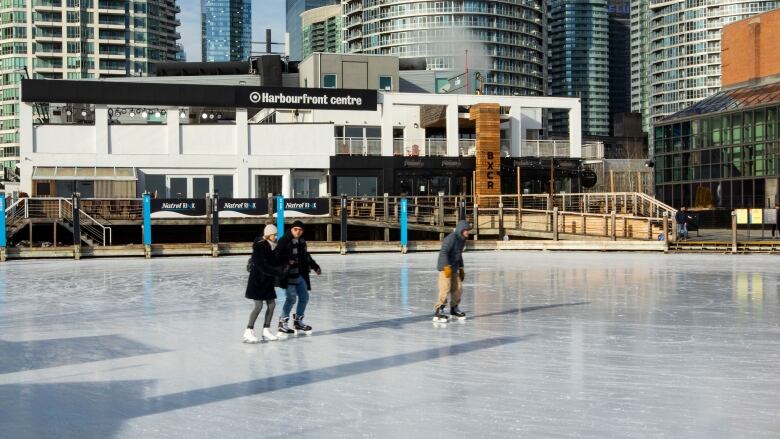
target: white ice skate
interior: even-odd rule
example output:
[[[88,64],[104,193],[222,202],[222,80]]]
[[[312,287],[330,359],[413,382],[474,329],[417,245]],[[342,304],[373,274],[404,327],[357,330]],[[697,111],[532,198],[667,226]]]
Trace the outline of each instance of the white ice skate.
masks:
[[[247,328],[244,333],[243,340],[244,343],[248,343],[252,344],[260,342],[258,338],[257,338],[253,329]]]
[[[273,334],[272,333],[269,328],[264,328],[262,332],[262,337],[267,341],[274,341],[278,340],[278,337]]]

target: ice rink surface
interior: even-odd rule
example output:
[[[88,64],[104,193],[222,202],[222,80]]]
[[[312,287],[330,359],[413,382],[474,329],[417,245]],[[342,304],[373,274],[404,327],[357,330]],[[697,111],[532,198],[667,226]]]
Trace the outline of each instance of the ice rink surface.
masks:
[[[780,308],[778,301],[780,258],[769,256],[672,255],[653,254],[466,252],[466,277],[463,307],[469,320],[435,328],[431,320],[435,295],[435,253],[315,256],[324,271],[315,281],[306,321],[315,328],[312,336],[252,345],[240,343],[251,305],[244,297],[246,257],[17,261],[0,264],[0,438],[281,438],[382,437],[618,438],[780,438]]]

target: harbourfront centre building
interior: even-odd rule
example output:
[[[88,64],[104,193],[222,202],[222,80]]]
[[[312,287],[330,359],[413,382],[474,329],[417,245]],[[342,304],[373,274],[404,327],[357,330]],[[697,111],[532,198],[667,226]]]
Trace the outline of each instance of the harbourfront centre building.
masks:
[[[32,196],[70,196],[74,191],[95,198],[136,197],[147,191],[160,198],[198,198],[214,192],[231,197],[264,197],[270,193],[293,197],[318,197],[331,194],[376,196],[385,193],[396,195],[472,194],[475,174],[478,132],[468,110],[476,105],[491,104],[499,108],[501,191],[517,194],[516,169],[522,169],[523,193],[548,192],[551,159],[554,155],[555,191],[579,192],[582,151],[580,101],[574,98],[415,93],[404,93],[397,58],[334,54],[301,63],[298,74],[273,81],[243,77],[215,77],[141,78],[106,81],[28,80],[22,83],[20,190]],[[561,109],[569,112],[571,132],[567,140],[543,140],[545,109]]]

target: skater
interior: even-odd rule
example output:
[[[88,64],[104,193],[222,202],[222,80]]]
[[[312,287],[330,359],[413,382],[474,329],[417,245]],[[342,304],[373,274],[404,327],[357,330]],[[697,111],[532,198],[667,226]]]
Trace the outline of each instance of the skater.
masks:
[[[776,230],[778,233],[778,237],[780,237],[780,203],[775,203],[775,223],[773,224],[772,231],[772,236],[774,239],[775,235]]]
[[[465,277],[462,253],[470,232],[470,227],[468,221],[462,220],[457,223],[456,229],[444,239],[438,256],[437,269],[440,273],[438,279],[438,300],[435,307],[434,321],[447,321],[448,317],[444,312],[449,295],[451,295],[450,310],[451,315],[461,319],[465,318],[465,314],[459,309],[462,293],[462,283]]]
[[[254,325],[262,309],[264,301],[267,307],[262,333],[262,337],[268,341],[278,340],[276,336],[270,331],[270,327],[275,309],[275,301],[276,297],[275,286],[280,285],[281,278],[286,275],[286,265],[278,264],[274,251],[277,245],[277,237],[278,231],[275,225],[266,225],[263,231],[263,237],[255,240],[253,244],[253,251],[248,268],[249,276],[245,297],[254,301],[254,308],[250,314],[248,325],[244,333],[244,343],[255,343],[259,341],[254,331]]]
[[[308,253],[306,242],[303,237],[304,224],[300,220],[296,220],[289,231],[280,238],[276,251],[279,263],[288,264],[289,268],[286,276],[281,279],[281,288],[285,289],[286,297],[278,325],[278,336],[284,337],[302,331],[307,334],[312,331],[312,327],[304,323],[304,317],[309,298],[309,291],[311,290],[310,271],[315,271],[317,275],[321,275],[321,268]],[[289,315],[297,301],[296,311],[293,315],[293,330],[289,326]]]

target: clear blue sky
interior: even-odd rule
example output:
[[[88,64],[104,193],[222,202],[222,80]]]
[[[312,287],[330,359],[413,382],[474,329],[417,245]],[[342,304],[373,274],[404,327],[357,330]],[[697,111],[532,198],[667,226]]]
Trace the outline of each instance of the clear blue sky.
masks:
[[[277,42],[284,42],[285,22],[285,0],[252,0],[252,30],[253,34],[252,41],[265,41],[265,28],[272,28],[272,41]],[[201,41],[200,0],[178,0],[177,2],[182,11],[178,16],[182,23],[179,29],[182,37],[180,41],[184,46],[188,61],[201,61]],[[265,50],[260,46],[255,46],[254,50]],[[275,51],[281,50],[281,46],[274,46]]]

